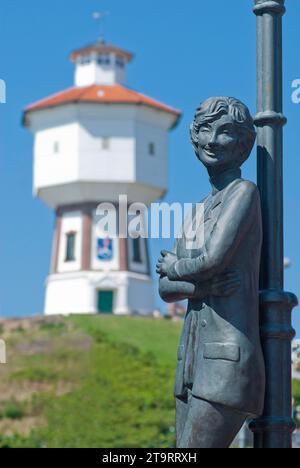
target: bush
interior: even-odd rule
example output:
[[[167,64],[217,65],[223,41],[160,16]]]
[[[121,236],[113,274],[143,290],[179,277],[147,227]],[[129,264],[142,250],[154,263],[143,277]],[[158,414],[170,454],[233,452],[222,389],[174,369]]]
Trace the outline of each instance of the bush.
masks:
[[[298,427],[300,427],[300,412],[296,410],[300,407],[300,381],[295,379],[293,381],[293,405],[295,413],[294,412],[296,421]]]
[[[23,418],[25,413],[24,410],[24,409],[20,404],[12,402],[13,403],[8,404],[3,410],[1,414],[2,417],[5,418],[16,420],[21,419]]]

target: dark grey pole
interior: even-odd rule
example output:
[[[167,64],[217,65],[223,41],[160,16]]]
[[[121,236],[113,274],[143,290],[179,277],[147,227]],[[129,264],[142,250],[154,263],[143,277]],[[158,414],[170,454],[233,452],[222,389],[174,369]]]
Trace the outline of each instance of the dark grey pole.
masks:
[[[292,416],[291,379],[291,341],[295,333],[291,325],[291,311],[297,303],[296,295],[284,292],[284,278],[283,267],[284,263],[283,240],[283,127],[287,122],[283,114],[282,91],[282,17],[285,12],[284,0],[255,0],[254,12],[257,16],[257,103],[258,113],[254,121],[258,129],[258,183],[261,195],[262,203],[264,238],[262,256],[260,294],[261,335],[266,367],[267,380],[264,413],[261,418],[252,422],[250,426],[254,434],[255,448],[291,448],[294,425]]]

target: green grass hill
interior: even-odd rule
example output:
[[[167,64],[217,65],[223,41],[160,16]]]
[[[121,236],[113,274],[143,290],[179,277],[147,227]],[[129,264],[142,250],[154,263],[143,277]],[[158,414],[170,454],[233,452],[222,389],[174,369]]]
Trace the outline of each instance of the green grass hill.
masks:
[[[69,318],[53,317],[38,317],[20,320],[0,320],[0,338],[5,340],[7,348],[7,365],[0,365],[0,447],[97,448],[125,448],[129,447],[164,448],[175,446],[175,415],[173,395],[173,386],[176,362],[176,352],[181,324],[161,319],[106,316],[74,316]],[[300,383],[295,380],[293,386],[295,407],[300,405]]]
[[[161,319],[157,320],[149,318],[102,316],[73,316],[68,318],[54,317],[36,317],[31,319],[0,321],[0,337],[6,341],[7,351],[7,365],[0,365],[0,447],[24,447],[91,448],[144,447],[149,448],[174,447],[175,433],[174,423],[175,415],[172,393],[176,362],[176,351],[181,324]]]

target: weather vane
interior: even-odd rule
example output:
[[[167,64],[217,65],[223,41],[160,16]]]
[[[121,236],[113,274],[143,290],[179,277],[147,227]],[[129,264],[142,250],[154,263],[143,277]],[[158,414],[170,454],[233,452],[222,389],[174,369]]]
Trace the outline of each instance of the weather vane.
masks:
[[[99,23],[100,34],[99,37],[99,42],[105,42],[105,21],[104,21],[107,16],[109,16],[110,12],[106,11],[107,12],[95,11],[92,15],[93,19]]]

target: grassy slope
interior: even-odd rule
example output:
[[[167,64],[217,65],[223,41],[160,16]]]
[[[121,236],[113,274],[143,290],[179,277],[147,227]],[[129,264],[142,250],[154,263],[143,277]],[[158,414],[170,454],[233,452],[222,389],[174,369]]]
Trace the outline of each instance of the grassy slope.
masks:
[[[0,446],[17,447],[170,447],[174,446],[174,407],[172,392],[176,360],[176,349],[181,325],[167,321],[142,318],[91,316],[78,316],[69,318],[41,318],[0,324],[0,336],[6,340],[8,352],[8,364],[0,367]],[[300,384],[295,380],[293,391],[296,405],[300,405]]]
[[[15,330],[6,337],[8,349],[12,350],[8,366],[0,367],[0,394],[5,394],[5,386],[10,389],[10,398],[0,400],[0,432],[5,433],[4,427],[16,427],[14,436],[2,438],[2,446],[94,447],[169,447],[174,445],[174,407],[172,392],[176,360],[176,350],[180,325],[166,321],[141,318],[93,316],[79,316],[65,319],[41,321],[27,330]],[[11,395],[11,389],[16,387],[15,395]]]

